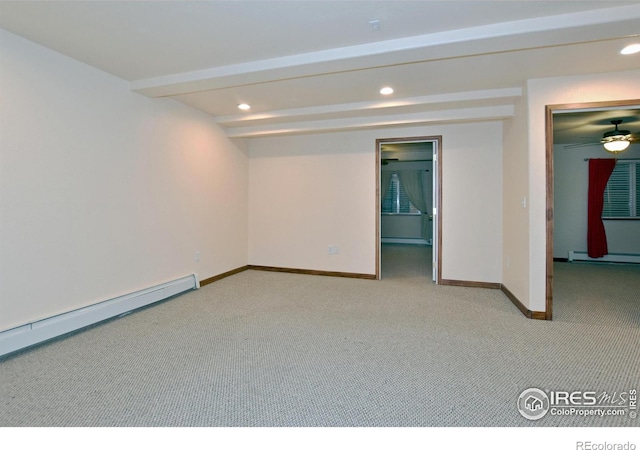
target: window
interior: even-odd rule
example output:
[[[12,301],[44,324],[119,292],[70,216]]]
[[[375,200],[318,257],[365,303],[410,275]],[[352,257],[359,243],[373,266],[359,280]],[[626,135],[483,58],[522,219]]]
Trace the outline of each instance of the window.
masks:
[[[402,186],[396,173],[393,173],[388,190],[382,203],[382,214],[412,214],[416,215],[421,213],[409,200],[403,187]]]
[[[640,162],[618,161],[610,177],[604,192],[604,204],[602,217],[606,219],[614,219],[625,218],[640,219]]]

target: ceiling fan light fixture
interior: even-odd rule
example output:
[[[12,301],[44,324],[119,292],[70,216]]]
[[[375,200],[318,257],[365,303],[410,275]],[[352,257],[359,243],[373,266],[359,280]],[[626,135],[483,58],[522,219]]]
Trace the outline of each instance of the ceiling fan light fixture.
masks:
[[[604,133],[603,138],[601,142],[606,150],[615,153],[620,152],[626,149],[630,145],[630,141],[631,137],[630,131],[626,130],[619,130],[618,127],[622,122],[622,120],[618,119],[616,120],[612,120],[611,123],[615,126],[614,130]]]
[[[615,153],[622,151],[628,148],[631,143],[622,136],[623,139],[615,139],[604,142],[604,148],[608,151]]]

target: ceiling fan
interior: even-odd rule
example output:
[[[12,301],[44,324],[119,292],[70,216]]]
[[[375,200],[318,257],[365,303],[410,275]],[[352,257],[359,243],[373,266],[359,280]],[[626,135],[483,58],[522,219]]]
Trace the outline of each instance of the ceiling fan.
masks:
[[[573,147],[577,147],[601,143],[606,150],[615,154],[624,150],[627,149],[630,144],[636,142],[640,142],[640,133],[632,133],[628,130],[621,130],[617,127],[623,122],[621,119],[610,120],[615,129],[604,133],[601,140],[597,142],[575,144],[571,144],[564,146],[569,148]]]
[[[604,133],[601,143],[603,144],[605,149],[614,153],[625,150],[630,144],[632,142],[639,139],[637,134],[634,136],[629,130],[619,130],[618,127],[623,121],[619,119],[610,121],[615,126],[614,130]]]

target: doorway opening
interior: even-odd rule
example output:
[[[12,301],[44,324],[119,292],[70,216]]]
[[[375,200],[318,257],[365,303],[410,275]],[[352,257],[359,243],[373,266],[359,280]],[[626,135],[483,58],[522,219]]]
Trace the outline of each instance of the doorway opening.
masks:
[[[395,268],[406,272],[413,271],[416,275],[429,277],[438,285],[441,280],[441,199],[441,136],[421,136],[416,137],[381,139],[376,140],[376,203],[377,207],[376,222],[376,278],[380,279],[391,274],[391,260]],[[386,275],[383,267],[383,256],[387,264]]]
[[[546,162],[546,208],[547,212],[546,219],[546,290],[545,319],[550,321],[553,317],[554,277],[554,261],[562,261],[560,244],[554,246],[556,235],[555,227],[561,223],[555,224],[554,207],[556,199],[555,192],[556,188],[554,178],[558,176],[557,170],[565,170],[560,167],[555,167],[554,160],[557,156],[554,151],[554,130],[558,132],[558,125],[554,123],[554,115],[557,119],[560,115],[587,112],[595,113],[599,112],[623,110],[632,107],[636,107],[640,104],[640,100],[623,100],[619,101],[584,103],[574,104],[546,105],[546,152],[545,156]],[[582,172],[586,174],[587,166],[586,166],[589,154],[585,153],[578,157],[582,165]],[[604,152],[600,143],[597,151],[602,151],[602,156],[596,156],[600,158],[610,157]],[[564,229],[557,229],[559,235],[566,234]],[[573,151],[584,146],[583,143],[573,147]],[[586,228],[579,233],[586,237]],[[580,216],[586,218],[586,214],[576,214]],[[602,125],[607,126],[607,120]],[[561,203],[559,207],[563,207]]]

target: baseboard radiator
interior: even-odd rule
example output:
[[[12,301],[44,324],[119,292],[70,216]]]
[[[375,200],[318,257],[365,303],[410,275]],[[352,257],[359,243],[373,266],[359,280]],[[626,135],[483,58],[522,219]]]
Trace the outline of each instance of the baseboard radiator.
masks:
[[[432,239],[425,240],[427,239],[413,238],[394,238],[382,237],[381,240],[382,243],[399,244],[427,245],[432,245]]]
[[[0,333],[0,356],[5,355],[54,338],[129,312],[139,308],[200,287],[197,273],[181,278],[101,302],[85,307],[16,327]]]
[[[623,263],[640,263],[640,254],[627,254],[621,253],[615,254],[609,254],[604,256],[600,258],[592,258],[588,256],[587,252],[575,251],[569,251],[569,255],[568,262],[581,261],[600,262]]]

